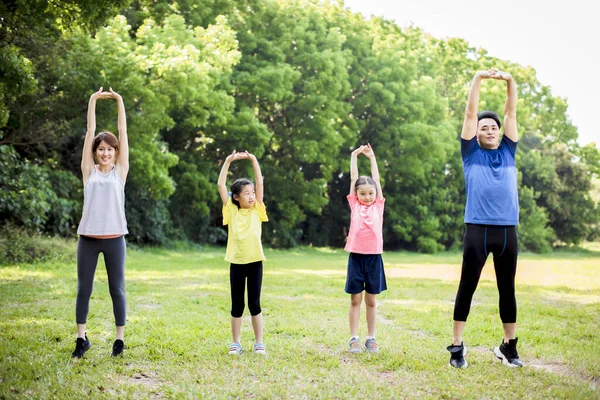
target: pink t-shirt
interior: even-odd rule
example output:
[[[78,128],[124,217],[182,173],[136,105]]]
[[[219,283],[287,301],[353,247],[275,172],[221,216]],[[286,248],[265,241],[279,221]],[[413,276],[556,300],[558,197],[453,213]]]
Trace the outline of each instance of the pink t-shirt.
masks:
[[[349,194],[347,197],[351,211],[351,221],[347,241],[344,249],[349,252],[363,254],[383,254],[383,236],[382,232],[383,218],[385,198],[377,198],[374,203],[368,206],[362,205],[355,194]]]

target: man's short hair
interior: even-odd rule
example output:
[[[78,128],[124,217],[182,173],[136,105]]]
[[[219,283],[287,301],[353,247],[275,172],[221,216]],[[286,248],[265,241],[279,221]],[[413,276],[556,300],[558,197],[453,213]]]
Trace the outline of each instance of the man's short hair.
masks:
[[[477,117],[478,117],[478,122],[481,120],[486,118],[490,118],[494,120],[497,124],[499,129],[501,128],[501,124],[499,116],[495,113],[491,111],[486,110],[481,112],[480,112]]]

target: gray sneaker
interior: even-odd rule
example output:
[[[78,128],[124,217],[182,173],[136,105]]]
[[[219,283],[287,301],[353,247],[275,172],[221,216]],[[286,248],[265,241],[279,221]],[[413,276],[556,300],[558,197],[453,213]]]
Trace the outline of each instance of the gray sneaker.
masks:
[[[253,347],[254,347],[254,352],[257,354],[265,355],[266,353],[265,347],[264,344],[260,343],[255,343]]]
[[[375,338],[371,338],[366,340],[365,345],[366,352],[373,353],[378,353],[379,351],[378,345]]]
[[[242,348],[240,344],[238,343],[232,343],[229,348],[229,350],[228,354],[231,355],[240,355],[242,352]]]
[[[362,350],[359,340],[360,339],[355,338],[352,338],[349,343],[350,351],[350,353],[355,354],[360,353]]]

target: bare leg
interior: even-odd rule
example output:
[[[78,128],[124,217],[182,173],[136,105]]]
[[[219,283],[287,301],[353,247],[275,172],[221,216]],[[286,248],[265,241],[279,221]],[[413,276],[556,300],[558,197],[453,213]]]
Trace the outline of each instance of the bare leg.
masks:
[[[456,346],[460,346],[463,340],[463,330],[464,332],[466,322],[464,321],[455,321],[457,320],[453,321],[453,345]]]
[[[124,334],[125,326],[116,326],[116,339],[119,340],[124,340]]]
[[[506,344],[510,340],[515,338],[516,332],[516,323],[503,323],[504,337],[504,341]]]
[[[357,294],[351,294],[351,302],[349,312],[349,321],[351,333],[351,336],[358,336],[358,331],[360,315],[360,309],[362,301],[362,292]]]
[[[231,324],[232,338],[234,343],[240,343],[241,331],[242,318],[240,316],[239,318],[231,317]]]
[[[367,293],[365,294],[366,314],[368,332],[368,336],[374,337],[376,333],[376,326],[377,310],[376,295]]]
[[[255,336],[255,342],[258,343],[262,343],[263,335],[263,318],[262,313],[259,314],[251,317],[252,319],[252,325]]]
[[[86,329],[86,324],[77,324],[77,331],[78,329],[77,337],[85,339]]]

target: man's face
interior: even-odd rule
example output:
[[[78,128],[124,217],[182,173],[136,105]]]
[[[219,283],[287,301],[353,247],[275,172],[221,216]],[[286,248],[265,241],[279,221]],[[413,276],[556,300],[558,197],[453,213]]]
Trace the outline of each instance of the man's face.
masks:
[[[500,130],[495,120],[491,118],[484,118],[478,121],[477,132],[477,138],[479,145],[483,148],[490,149],[494,149],[498,148],[499,144],[500,136]]]

